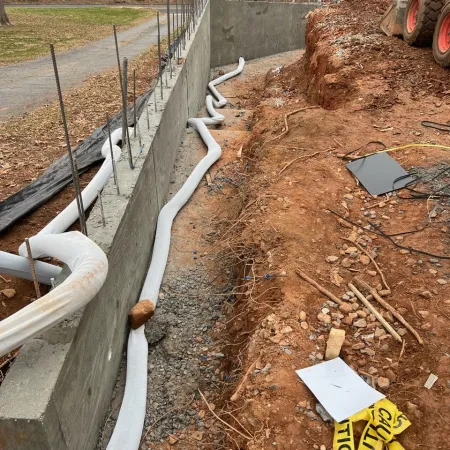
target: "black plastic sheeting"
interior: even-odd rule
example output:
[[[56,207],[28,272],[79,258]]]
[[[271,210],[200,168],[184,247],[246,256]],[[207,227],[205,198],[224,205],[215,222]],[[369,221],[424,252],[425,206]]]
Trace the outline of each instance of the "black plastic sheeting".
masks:
[[[68,155],[66,154],[50,165],[48,169],[36,180],[21,190],[0,203],[0,233],[4,231],[10,226],[20,219],[38,208],[44,204],[53,196],[59,192],[66,186],[72,182],[72,173]],[[98,128],[74,150],[78,167],[78,170],[80,174],[88,170],[90,166],[103,159],[101,152],[102,146],[108,136],[106,123]],[[147,91],[136,99],[136,105],[137,117],[139,117],[144,107],[146,102],[153,91]],[[110,122],[111,131],[122,127],[122,111],[113,116]],[[133,106],[129,106],[127,112],[127,117],[133,117]],[[130,126],[133,123],[128,122]]]

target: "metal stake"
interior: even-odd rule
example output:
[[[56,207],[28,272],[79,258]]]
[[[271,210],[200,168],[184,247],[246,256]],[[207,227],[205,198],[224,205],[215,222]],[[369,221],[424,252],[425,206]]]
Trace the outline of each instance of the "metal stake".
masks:
[[[185,38],[185,7],[184,0],[182,0],[182,5],[181,7],[182,15],[181,19],[182,23],[182,34],[183,46],[183,50],[185,50],[186,39]]]
[[[134,124],[134,136],[136,139],[136,127],[137,123],[136,104],[136,76],[135,69],[133,69],[133,104]]]
[[[162,100],[163,98],[163,83],[162,76],[161,55],[161,38],[160,25],[159,10],[157,13],[157,18],[158,38],[158,67],[160,83],[161,97]]]
[[[172,14],[172,31],[174,39],[173,46],[174,47],[173,52],[174,60],[175,62],[176,52],[176,38],[175,21],[175,14]]]
[[[119,51],[117,36],[116,25],[113,25],[114,37],[115,41],[116,55],[118,67],[120,87],[122,98],[122,106],[124,103],[123,98],[124,94],[122,74]],[[124,122],[124,118],[122,118],[122,148],[125,149],[126,144],[131,148],[129,133],[127,123],[125,127],[123,126]],[[125,97],[125,104],[126,102],[126,95]]]
[[[167,13],[167,17],[168,37],[168,50],[169,64],[170,74],[170,78],[172,78],[172,73],[171,54],[171,39],[170,20],[170,15],[169,4],[169,0],[167,0],[166,5]]]
[[[180,40],[179,21],[178,4],[178,0],[176,4],[176,20],[177,38],[177,60],[178,66],[180,63]]]
[[[117,195],[120,195],[119,185],[118,180],[116,164],[116,162],[114,158],[112,141],[110,127],[109,118],[108,114],[106,114],[106,118],[107,128],[109,138],[110,154],[112,165],[114,180],[116,188]]]
[[[102,200],[101,194],[101,190],[97,190],[98,195],[97,199],[98,198],[100,209],[102,221],[103,227],[107,226],[106,225],[106,222],[104,212]]]
[[[156,85],[153,91],[154,95],[154,110],[156,114],[157,111],[157,105],[156,90]]]
[[[57,89],[61,112],[64,128],[66,144],[71,167],[77,205],[79,216],[81,232],[87,236],[87,230],[82,196],[79,181],[79,176],[76,161],[76,156],[73,155],[71,147],[66,118],[62,94],[59,77],[54,48],[54,44],[50,44],[50,48],[54,71]]]
[[[148,130],[150,130],[150,126],[149,111],[148,104],[146,104],[146,114],[147,126]]]
[[[41,296],[39,285],[35,269],[34,261],[32,255],[30,244],[28,238],[25,238],[25,241],[27,250],[28,258],[30,263],[31,271],[33,279],[37,299],[39,299]]]
[[[128,138],[125,143],[122,144],[124,149],[126,144],[127,146],[129,163],[130,169],[134,170],[134,164],[133,164],[131,148],[128,132],[127,104],[127,99],[128,65],[128,61],[126,56],[123,61],[123,97],[122,95],[123,108],[122,127],[126,130],[125,132]],[[122,131],[122,135],[124,134]]]

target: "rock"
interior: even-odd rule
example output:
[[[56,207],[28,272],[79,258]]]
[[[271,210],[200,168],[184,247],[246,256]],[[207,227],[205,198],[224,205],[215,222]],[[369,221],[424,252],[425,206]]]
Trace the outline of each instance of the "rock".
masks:
[[[353,321],[354,320],[350,317],[349,316],[345,317],[342,321],[343,324],[344,322],[344,324],[349,326],[352,325]]]
[[[359,259],[362,264],[365,265],[369,265],[370,263],[370,259],[367,255],[363,254],[362,254]]]
[[[379,371],[374,367],[369,367],[368,372],[369,374],[374,375]]]
[[[136,329],[143,325],[153,316],[155,311],[155,307],[154,303],[149,300],[140,300],[130,311],[129,316],[130,324],[132,329]]]
[[[342,313],[347,314],[351,312],[353,310],[352,305],[351,305],[347,303],[342,303],[341,306],[340,304],[338,309],[342,312]]]
[[[367,274],[373,277],[377,276],[377,272],[372,270],[367,270],[367,272],[366,270]]]
[[[432,297],[432,295],[430,291],[426,290],[426,291],[421,292],[419,295],[424,298],[427,299],[431,299]]]
[[[374,350],[369,348],[365,348],[365,349],[360,350],[360,352],[367,355],[373,357],[371,356],[375,356],[375,352]]]
[[[386,320],[387,321],[391,323],[395,322],[394,321],[394,319],[391,312],[387,311],[382,314],[382,315]]]
[[[421,327],[422,330],[430,330],[432,327],[431,323],[428,322],[428,323],[423,324]]]
[[[439,272],[438,271],[434,269],[431,269],[430,267],[429,272],[430,274],[435,275]]]
[[[279,344],[283,338],[283,335],[280,333],[279,333],[275,335],[270,337],[269,339],[274,343]]]
[[[322,405],[318,402],[316,404],[316,411],[320,416],[325,423],[332,423],[334,422],[333,419]]]
[[[345,301],[351,300],[350,299],[350,298],[347,294],[343,294],[345,295],[342,295],[341,299]]]
[[[13,298],[16,294],[16,290],[11,288],[7,288],[9,289],[3,289],[1,292],[2,294],[8,298]]]
[[[356,312],[357,316],[361,317],[362,318],[366,318],[368,315],[365,311],[361,310],[357,310]]]
[[[331,264],[336,262],[340,259],[339,258],[338,256],[330,255],[325,258],[327,262]]]
[[[307,315],[305,311],[301,311],[299,315],[299,319],[302,321],[305,321],[307,316]]]
[[[330,360],[335,358],[339,356],[343,343],[345,339],[345,331],[340,329],[332,328],[330,332],[326,347],[325,358],[326,360]]]
[[[307,330],[309,327],[307,322],[306,321],[302,321],[300,324],[300,325],[303,330]]]
[[[358,248],[356,247],[348,247],[345,251],[345,253],[350,255],[351,254],[358,253]]]
[[[362,318],[353,323],[354,326],[358,328],[365,328],[367,325],[366,319]]]
[[[401,336],[405,336],[407,334],[407,330],[404,328],[399,328],[397,331],[397,333]]]
[[[449,282],[445,279],[440,278],[442,279],[437,279],[437,283],[441,285],[444,285],[448,283]]]
[[[198,441],[201,441],[203,438],[203,433],[199,431],[196,431],[191,434],[191,436],[192,438]]]
[[[389,388],[390,384],[390,382],[388,378],[382,377],[378,377],[377,379],[377,383],[380,389],[385,389]]]
[[[288,326],[285,327],[280,330],[281,335],[282,334],[289,334],[293,332],[293,331],[292,327]]]
[[[421,318],[425,318],[429,316],[430,312],[426,310],[419,310],[418,313],[423,317]]]
[[[364,348],[365,348],[365,344],[361,342],[362,343],[357,343],[352,346],[352,349],[355,350],[360,350]]]
[[[387,369],[385,375],[386,373],[386,376],[389,380],[391,382],[395,382],[397,378],[397,377],[395,373],[392,369]]]
[[[178,440],[174,435],[170,434],[169,437],[169,444],[171,445],[175,445],[178,441]]]
[[[331,322],[331,316],[327,314],[321,313],[319,313],[317,317],[319,321],[320,321],[326,324],[330,324]]]
[[[422,414],[421,413],[417,405],[413,403],[408,401],[406,404],[406,410],[407,414],[409,417],[413,417],[420,418]]]
[[[354,198],[352,194],[351,194],[348,193],[344,195],[344,199],[347,200],[351,201]]]
[[[352,266],[353,262],[353,261],[348,258],[344,258],[341,262],[341,265],[345,268],[350,268]]]
[[[401,254],[405,255],[410,253],[410,251],[405,249],[401,249],[400,251],[400,255]]]

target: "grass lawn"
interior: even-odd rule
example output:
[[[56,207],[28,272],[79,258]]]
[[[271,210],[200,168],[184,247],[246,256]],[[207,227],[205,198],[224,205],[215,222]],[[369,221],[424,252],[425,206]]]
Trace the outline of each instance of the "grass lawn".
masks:
[[[49,44],[54,43],[57,51],[65,50],[85,44],[90,41],[97,40],[112,33],[112,25],[117,24],[119,31],[135,25],[149,18],[156,13],[150,8],[127,7],[101,7],[99,8],[6,8],[8,16],[13,26],[0,26],[0,65],[9,64],[36,58],[40,56],[49,54]]]

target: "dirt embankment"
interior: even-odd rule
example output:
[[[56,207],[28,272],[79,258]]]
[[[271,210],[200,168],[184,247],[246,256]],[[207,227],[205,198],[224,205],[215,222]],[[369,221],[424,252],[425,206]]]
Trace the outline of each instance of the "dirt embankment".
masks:
[[[238,293],[227,324],[227,362],[223,362],[226,374],[242,364],[240,380],[224,391],[224,404],[232,415],[226,417],[242,434],[232,434],[242,449],[331,449],[334,425],[324,421],[317,410],[317,401],[294,371],[323,361],[330,328],[344,329],[346,336],[341,357],[363,377],[381,391],[409,417],[413,425],[398,438],[406,450],[443,449],[450,430],[448,419],[450,404],[450,361],[448,346],[450,268],[449,207],[448,198],[419,198],[405,190],[377,198],[370,195],[348,172],[343,154],[362,155],[388,147],[417,143],[430,143],[450,146],[450,134],[421,126],[422,119],[447,123],[450,105],[445,83],[449,73],[434,64],[430,49],[409,48],[403,41],[381,35],[377,25],[387,2],[347,0],[329,9],[316,11],[309,19],[307,55],[292,65],[278,68],[239,87],[242,108],[255,109],[250,138],[243,146],[242,154],[249,159],[250,174],[240,192],[245,204],[233,227],[233,239],[229,242],[241,262]],[[393,339],[376,317],[350,294],[348,286],[356,276],[382,292],[385,298],[414,328],[424,341],[423,345],[378,303],[373,304],[404,340],[403,345]],[[432,147],[413,147],[390,153],[405,169],[429,170],[435,176],[450,163],[448,151]],[[342,300],[343,306],[332,302],[296,274],[300,269]],[[423,386],[431,372],[439,379],[430,391]],[[416,189],[430,193],[430,185],[423,184]],[[361,423],[354,428],[357,438],[362,432]],[[445,174],[442,184],[450,182]]]

